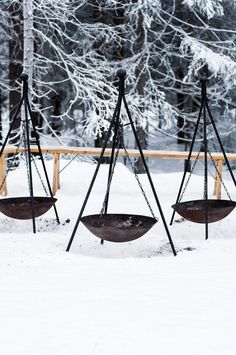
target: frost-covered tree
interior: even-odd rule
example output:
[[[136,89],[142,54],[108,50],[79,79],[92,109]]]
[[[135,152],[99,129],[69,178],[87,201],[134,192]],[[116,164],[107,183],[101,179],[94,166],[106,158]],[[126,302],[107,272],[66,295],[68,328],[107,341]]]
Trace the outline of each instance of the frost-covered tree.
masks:
[[[235,93],[234,95],[236,81],[235,80],[235,37],[236,21],[235,12],[231,10],[235,8],[235,1],[228,0],[223,2],[219,0],[203,0],[201,1],[184,1],[185,6],[189,9],[191,16],[191,21],[188,21],[188,25],[189,31],[185,33],[181,40],[180,47],[180,51],[186,68],[182,88],[186,88],[186,84],[191,85],[189,94],[193,99],[195,103],[198,103],[199,89],[197,85],[197,78],[203,69],[207,66],[210,77],[208,92],[212,109],[220,132],[224,138],[226,151],[232,148],[227,142],[230,132],[235,132]],[[220,148],[215,144],[215,150]],[[187,22],[182,19],[182,23]],[[196,115],[194,114],[193,120]]]
[[[15,113],[16,107],[20,99],[19,83],[16,81],[21,73],[23,47],[22,44],[23,37],[22,26],[22,17],[21,6],[19,3],[2,1],[0,6],[1,28],[0,43],[1,41],[1,62],[2,70],[1,74],[0,87],[3,94],[4,106],[5,107],[8,100],[9,104],[9,120],[11,121]],[[11,136],[11,143],[15,143],[17,139],[14,132]],[[19,119],[15,120],[14,128],[17,130],[19,126]]]
[[[34,46],[32,62],[28,70],[32,70],[32,85],[31,90],[34,108],[40,111],[41,120],[62,144],[70,144],[73,131],[76,139],[80,132],[85,136],[97,137],[107,130],[114,108],[117,91],[115,71],[122,66],[127,70],[127,99],[138,130],[146,143],[147,135],[157,131],[177,137],[178,130],[184,131],[186,127],[192,127],[188,122],[195,121],[200,91],[197,78],[202,69],[207,65],[211,76],[209,94],[213,106],[227,129],[224,133],[235,130],[235,122],[229,119],[229,113],[233,115],[233,99],[235,84],[235,27],[236,17],[231,9],[236,5],[233,0],[140,0],[90,0],[86,1],[30,0],[32,7],[33,26],[31,26]],[[60,137],[57,133],[62,128],[65,132]],[[3,0],[5,4],[18,1]]]
[[[199,96],[200,90],[198,80],[201,71],[207,64],[211,79],[209,85],[209,96],[212,105],[215,109],[215,117],[223,118],[226,131],[221,124],[221,131],[228,135],[229,125],[233,131],[236,125],[228,118],[229,104],[232,108],[232,97],[235,85],[235,51],[234,47],[235,33],[235,16],[231,9],[235,5],[233,1],[213,1],[209,0],[201,1],[163,1],[159,0],[123,1],[94,1],[93,6],[102,14],[113,11],[114,14],[117,9],[123,9],[123,23],[116,27],[117,32],[122,35],[116,38],[109,36],[104,41],[100,33],[96,33],[101,42],[100,51],[106,53],[108,47],[123,46],[123,57],[122,62],[128,72],[128,81],[131,109],[138,126],[146,130],[148,126],[155,130],[175,136],[179,130],[191,129],[196,119],[196,112],[199,106]],[[113,70],[117,63],[111,60],[110,65]],[[181,118],[182,124],[177,126]],[[107,59],[106,64],[110,63]]]

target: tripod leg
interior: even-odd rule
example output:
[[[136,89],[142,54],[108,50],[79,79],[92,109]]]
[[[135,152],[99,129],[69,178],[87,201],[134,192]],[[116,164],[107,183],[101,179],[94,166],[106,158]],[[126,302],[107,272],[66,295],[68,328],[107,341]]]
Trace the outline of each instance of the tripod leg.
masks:
[[[194,145],[195,140],[199,125],[202,112],[203,107],[203,103],[200,108],[200,109],[196,125],[193,136],[192,142],[190,148],[186,165],[183,175],[179,190],[175,204],[176,203],[178,203],[180,198],[184,183],[188,168],[190,164],[190,161]],[[174,219],[175,211],[175,209],[172,214],[171,221],[170,220],[170,225],[172,225]]]
[[[114,124],[116,116],[117,110],[117,106],[116,108],[108,130],[106,139],[103,146],[99,159],[98,163],[93,176],[82,206],[78,217],[76,222],[70,239],[68,245],[66,249],[67,252],[69,252],[71,246],[77,230],[79,224],[85,208],[91,192],[98,173],[105,151],[107,144],[111,134],[112,128]]]
[[[161,216],[169,242],[171,246],[172,251],[175,257],[177,255],[171,236],[169,231],[167,225],[161,206],[157,195],[156,192],[148,167],[143,154],[142,148],[140,144],[139,139],[136,132],[133,121],[132,120],[125,97],[125,95],[123,95],[123,99],[126,111],[133,131],[137,146],[139,150],[142,161],[149,180],[150,185],[155,199]]]
[[[110,181],[113,167],[115,151],[116,147],[116,141],[118,133],[119,124],[120,116],[121,104],[122,100],[122,96],[120,94],[118,100],[118,101],[116,109],[116,118],[114,124],[115,128],[114,130],[114,134],[113,138],[111,155],[110,162],[108,177],[108,185],[112,182]],[[110,190],[110,185],[109,188],[107,191],[105,203],[105,209],[104,213],[107,214],[109,196]]]
[[[33,233],[36,233],[36,227],[35,216],[34,203],[33,184],[32,172],[31,161],[30,141],[29,130],[28,113],[27,109],[28,109],[27,105],[27,101],[26,96],[24,101],[25,107],[25,122],[26,134],[27,152],[28,163],[29,171],[29,186],[31,202],[32,216],[33,229]],[[26,85],[26,83],[23,84]]]
[[[222,143],[219,135],[213,118],[209,107],[208,104],[209,103],[206,103],[206,107],[211,121],[213,127],[217,138],[221,149],[226,163],[230,174],[235,186],[236,186],[236,181],[231,168],[226,154]]]
[[[32,125],[36,140],[36,142],[41,160],[45,176],[48,188],[51,198],[53,198],[53,195],[49,180],[45,164],[43,157],[42,151],[41,150],[40,143],[38,137],[37,131],[35,125],[33,121],[32,113],[28,99],[28,96],[27,98],[27,105],[31,119],[31,121]],[[58,224],[60,224],[60,222],[57,210],[55,204],[53,204],[53,206]]]
[[[14,115],[12,119],[12,121],[10,125],[10,127],[7,134],[3,144],[1,148],[0,154],[0,158],[2,155],[8,140],[11,132],[13,128],[14,124],[19,113],[24,99],[24,97],[22,97],[20,102]]]
[[[110,189],[112,174],[114,159],[116,146],[116,142],[118,133],[119,123],[120,117],[121,103],[122,99],[122,95],[119,92],[119,95],[117,105],[115,111],[116,118],[114,124],[115,127],[114,132],[112,147],[110,162],[108,177],[107,186],[107,191],[105,197],[105,202],[104,200],[105,205],[104,214],[106,214],[108,209],[108,203],[109,199]],[[102,244],[104,244],[104,240],[102,238],[101,243]]]
[[[204,197],[206,202],[205,207],[205,238],[207,241],[208,237],[208,164],[207,155],[208,151],[207,132],[206,112],[206,95],[205,93],[203,109],[204,127]]]

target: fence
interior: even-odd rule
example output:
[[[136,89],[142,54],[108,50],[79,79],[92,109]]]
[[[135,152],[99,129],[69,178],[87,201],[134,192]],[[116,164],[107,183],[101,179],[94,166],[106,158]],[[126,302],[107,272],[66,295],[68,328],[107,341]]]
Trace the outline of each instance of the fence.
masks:
[[[81,147],[41,147],[42,153],[52,154],[53,158],[53,168],[52,191],[54,196],[59,188],[60,190],[60,158],[62,154],[68,154],[86,156],[99,156],[101,152],[101,148]],[[222,173],[224,158],[223,153],[211,153],[211,158],[208,154],[208,159],[213,159],[216,163],[217,170],[216,172],[214,184],[214,194],[219,200],[221,197]],[[188,159],[188,152],[153,150],[143,150],[144,156],[148,158],[171,159]],[[0,158],[0,182],[3,181],[6,175],[6,166],[5,155],[16,153],[16,148],[13,146],[6,146],[2,155]],[[127,149],[128,153],[130,157],[139,157],[141,153],[136,149]],[[7,196],[7,180],[6,178],[1,187],[0,194]],[[228,160],[236,160],[236,154],[230,153],[227,156]],[[107,148],[104,153],[104,156],[111,156],[111,148]],[[35,146],[31,146],[31,153],[38,153],[38,148]],[[119,153],[119,157],[125,157],[125,151],[120,148]],[[197,157],[198,153],[193,151],[191,157],[193,159]],[[18,152],[23,152],[27,149],[21,147],[17,149]],[[204,153],[200,153],[198,159],[204,159]]]

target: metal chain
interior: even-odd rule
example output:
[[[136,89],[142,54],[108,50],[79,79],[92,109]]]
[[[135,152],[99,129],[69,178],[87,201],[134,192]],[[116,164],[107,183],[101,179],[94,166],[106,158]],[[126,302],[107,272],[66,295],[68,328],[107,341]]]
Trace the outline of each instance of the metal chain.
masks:
[[[112,168],[111,173],[108,180],[107,187],[104,200],[103,203],[100,213],[101,218],[104,214],[108,197],[108,195],[110,191],[111,184],[114,173],[115,166],[117,161],[120,147],[120,138],[121,134],[120,130],[118,130],[117,141],[117,148]]]
[[[201,150],[199,150],[197,157],[196,157],[192,168],[190,172],[187,180],[182,192],[178,202],[181,202],[182,199],[188,185],[191,177],[194,170],[200,154]]]
[[[131,167],[135,177],[137,181],[142,193],[147,204],[151,214],[153,217],[153,218],[157,219],[152,209],[149,201],[144,190],[140,181],[134,167],[131,159],[125,146],[124,144],[124,149],[126,157]]]
[[[34,164],[35,168],[40,180],[42,186],[47,197],[48,195],[49,197],[49,194],[43,180],[41,175],[39,171],[36,163],[35,160],[34,156],[32,154],[32,160]]]
[[[223,180],[220,173],[219,172],[217,168],[217,166],[210,152],[208,152],[209,154],[215,169],[217,174],[220,179],[222,185],[229,199],[232,201],[231,197]],[[215,180],[215,177],[214,178]]]
[[[203,195],[203,199],[207,199],[207,186],[206,181],[204,176],[204,186]]]
[[[30,180],[29,165],[30,164],[29,159],[27,152],[28,151],[26,135],[25,123],[24,121],[22,127],[23,131],[24,143],[25,152],[26,168],[27,173],[28,185],[30,196],[32,195]]]
[[[23,122],[23,131],[24,141],[24,145],[26,152],[25,150],[26,164],[27,174],[29,190],[29,191],[31,195],[31,190],[29,168],[29,163],[28,159],[29,159],[27,152],[28,151],[26,135],[26,131],[24,125],[25,125]],[[31,153],[31,157],[37,173],[39,177],[40,181],[45,192],[46,196],[49,196],[49,194],[44,183],[41,175],[36,164],[34,156]]]

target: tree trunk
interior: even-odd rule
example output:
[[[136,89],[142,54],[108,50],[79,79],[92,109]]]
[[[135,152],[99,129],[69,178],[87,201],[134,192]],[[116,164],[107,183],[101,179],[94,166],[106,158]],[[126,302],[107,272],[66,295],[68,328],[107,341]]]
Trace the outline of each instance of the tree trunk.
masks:
[[[137,91],[139,95],[140,99],[141,105],[145,102],[144,99],[144,89],[147,79],[147,75],[144,69],[144,59],[143,57],[136,69],[136,77],[138,78],[137,83]],[[140,10],[139,15],[138,21],[137,32],[138,38],[137,36],[136,47],[137,51],[142,51],[145,41],[144,16]],[[146,127],[141,126],[136,119],[136,130],[139,141],[142,149],[147,149],[148,145],[148,123],[146,123]],[[135,171],[138,173],[145,173],[145,169],[143,165],[142,159],[140,157],[135,159],[134,163]],[[144,111],[146,108],[143,106],[139,107],[140,112]],[[134,147],[137,148],[137,145]]]
[[[12,3],[9,8],[10,17],[10,21],[11,37],[9,41],[9,83],[10,87],[9,98],[9,118],[11,122],[21,98],[21,94],[19,86],[16,82],[19,78],[22,72],[23,50],[23,38],[22,15],[22,10],[21,6],[17,3]],[[15,137],[15,134],[18,130],[20,126],[21,120],[19,115],[15,121],[12,133],[10,137],[10,144],[16,144],[18,141],[18,137]]]
[[[23,56],[23,72],[28,75],[28,88],[29,86],[28,95],[29,101],[32,108],[32,100],[36,100],[32,96],[33,83],[34,67],[34,40],[33,29],[34,25],[33,8],[33,0],[23,0],[23,31],[24,35]],[[38,126],[40,119],[38,112],[32,111],[32,119],[34,122],[35,126]],[[35,135],[33,131],[31,131],[31,144],[36,144],[36,140]],[[22,115],[24,114],[24,110],[22,107]],[[38,140],[40,137],[38,134]]]
[[[24,35],[23,56],[23,72],[27,74],[28,76],[29,95],[30,95],[32,90],[33,72],[33,65],[34,47],[33,26],[33,7],[32,0],[24,0],[23,3],[23,31]]]

